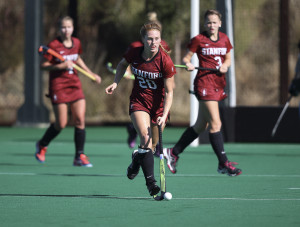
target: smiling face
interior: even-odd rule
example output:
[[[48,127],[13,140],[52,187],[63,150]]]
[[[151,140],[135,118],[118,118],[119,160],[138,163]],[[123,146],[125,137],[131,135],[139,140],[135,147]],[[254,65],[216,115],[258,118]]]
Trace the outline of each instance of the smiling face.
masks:
[[[218,34],[219,28],[220,26],[221,28],[221,21],[219,17],[220,16],[218,16],[214,14],[211,14],[207,16],[205,21],[205,25],[204,25],[206,30],[210,36],[214,36]]]
[[[69,19],[64,19],[61,21],[60,30],[60,34],[62,38],[63,39],[67,39],[71,38],[72,34],[74,30],[73,21]]]
[[[159,52],[158,51],[158,49],[161,42],[161,36],[160,31],[155,29],[152,29],[147,31],[145,36],[143,38],[144,48],[148,50],[153,53]]]

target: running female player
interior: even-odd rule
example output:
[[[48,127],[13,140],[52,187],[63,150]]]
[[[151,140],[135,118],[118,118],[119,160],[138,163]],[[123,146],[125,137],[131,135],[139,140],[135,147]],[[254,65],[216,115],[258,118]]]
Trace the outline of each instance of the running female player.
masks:
[[[128,138],[127,141],[129,147],[131,148],[135,147],[136,141],[137,136],[138,136],[136,131],[134,127],[132,122],[127,125]],[[162,40],[160,46],[165,52],[170,53],[171,51],[166,41]],[[139,41],[132,42],[129,47],[129,48],[133,48],[140,47],[144,45],[142,41],[138,40]],[[155,149],[155,151],[154,155],[158,157],[159,157],[159,145],[157,145]],[[130,67],[131,66],[129,66],[124,77],[127,78],[126,75],[132,75],[132,73]]]
[[[131,148],[135,147],[136,143],[137,133],[132,123],[129,123],[127,126],[128,137],[127,142],[129,147]],[[147,14],[148,20],[148,22],[152,22],[157,24],[160,27],[162,33],[162,26],[160,22],[157,18],[157,13],[152,11]],[[171,52],[171,50],[167,43],[167,42],[162,39],[161,40],[161,44],[160,44],[162,49],[169,53]],[[129,47],[129,48],[133,48],[140,47],[144,45],[142,41],[141,40],[137,40],[137,41],[131,43]],[[127,75],[132,75],[132,73],[130,69],[130,67],[128,67],[126,73],[124,77],[126,78],[130,78],[126,76]],[[155,156],[159,157],[159,144],[158,144],[155,150],[156,150],[154,154]]]
[[[72,17],[66,16],[60,20],[59,30],[60,34],[59,36],[48,44],[48,47],[62,55],[67,61],[61,62],[56,58],[50,55],[44,55],[45,59],[41,64],[41,68],[49,71],[49,97],[51,100],[55,116],[55,123],[51,124],[41,139],[36,144],[36,150],[35,157],[39,162],[44,163],[48,145],[66,126],[68,121],[68,107],[70,108],[75,127],[74,134],[75,148],[76,150],[73,165],[76,166],[93,167],[84,153],[85,135],[85,116],[86,104],[85,97],[83,93],[81,83],[76,70],[72,68],[73,63],[75,63],[95,77],[96,83],[101,84],[101,79],[98,75],[93,73],[86,65],[80,56],[82,49],[80,40],[72,36],[72,34],[74,29]]]
[[[207,68],[215,68],[219,70],[218,73],[207,71],[198,71],[197,75],[194,81],[194,89],[196,96],[199,101],[199,109],[196,123],[191,127],[187,128],[179,140],[173,148],[164,149],[164,155],[166,156],[168,167],[172,173],[176,173],[176,164],[178,160],[178,155],[193,141],[198,137],[200,133],[209,128],[209,136],[210,142],[219,162],[217,171],[222,174],[226,174],[230,176],[236,176],[242,173],[242,171],[234,166],[236,163],[228,161],[224,148],[224,144],[221,131],[221,122],[218,102],[226,98],[227,96],[224,91],[225,86],[226,84],[225,75],[231,63],[230,56],[230,51],[232,48],[230,41],[226,35],[218,30],[221,25],[221,14],[215,10],[208,10],[205,14],[205,31],[191,39],[188,45],[188,51],[182,60],[186,65],[188,70],[194,70],[195,66],[191,62],[191,58],[196,52],[199,60],[199,66]]]
[[[138,133],[140,140],[140,144],[137,150],[132,153],[132,161],[127,170],[127,177],[132,180],[138,174],[140,167],[142,167],[147,187],[151,196],[155,195],[161,190],[156,184],[154,176],[154,165],[153,150],[158,142],[158,125],[165,126],[173,100],[173,92],[174,76],[176,72],[174,65],[169,55],[160,48],[161,40],[161,29],[156,23],[150,22],[143,25],[140,31],[142,41],[144,45],[136,48],[129,48],[118,65],[116,75],[113,83],[106,88],[106,94],[113,94],[125,72],[127,68],[130,64],[131,70],[135,77],[134,84],[130,98],[129,114],[135,128]]]

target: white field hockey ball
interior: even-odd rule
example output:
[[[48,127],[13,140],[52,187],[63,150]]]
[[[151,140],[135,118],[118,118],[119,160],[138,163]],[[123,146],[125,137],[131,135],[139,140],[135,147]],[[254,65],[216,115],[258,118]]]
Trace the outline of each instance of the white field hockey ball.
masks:
[[[172,194],[170,192],[166,192],[164,195],[164,199],[169,200],[173,199],[172,198]]]

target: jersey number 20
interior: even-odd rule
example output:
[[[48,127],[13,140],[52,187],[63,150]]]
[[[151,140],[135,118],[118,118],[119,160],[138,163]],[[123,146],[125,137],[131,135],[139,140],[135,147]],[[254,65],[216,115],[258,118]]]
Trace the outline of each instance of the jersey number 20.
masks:
[[[138,80],[139,78],[139,83],[140,87],[144,88],[145,89],[149,88],[154,90],[157,89],[157,85],[156,84],[153,80],[145,79],[142,77],[137,77]]]

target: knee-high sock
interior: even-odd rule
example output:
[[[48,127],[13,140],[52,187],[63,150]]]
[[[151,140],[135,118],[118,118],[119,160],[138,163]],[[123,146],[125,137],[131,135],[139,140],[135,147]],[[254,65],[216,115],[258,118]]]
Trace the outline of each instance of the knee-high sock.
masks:
[[[198,135],[194,130],[192,127],[188,127],[190,128],[187,128],[180,138],[179,140],[175,145],[172,152],[173,154],[178,156],[179,154],[183,152],[184,149],[198,137]]]
[[[140,160],[141,158],[140,153],[137,152],[133,154],[132,159],[132,163],[130,164],[130,168],[133,168],[131,169],[136,170],[140,168]]]
[[[42,138],[39,142],[40,146],[47,147],[52,140],[59,134],[61,130],[56,130],[54,126],[54,124],[51,124],[47,130],[46,131]]]
[[[139,153],[140,162],[144,175],[146,181],[146,185],[148,186],[156,182],[155,178],[154,177],[154,161],[153,154],[151,149],[149,149],[149,151],[145,153]]]
[[[219,130],[219,132],[213,133],[209,133],[209,137],[211,144],[212,147],[219,161],[219,163],[223,164],[224,163],[228,160],[226,154],[224,150],[224,144],[222,134]]]
[[[74,132],[74,136],[75,148],[76,152],[75,154],[75,158],[77,158],[82,154],[84,153],[84,147],[86,135],[86,133],[85,129],[82,129],[75,127]]]

